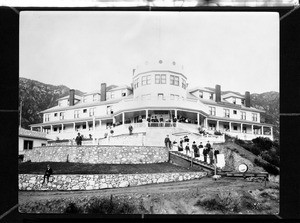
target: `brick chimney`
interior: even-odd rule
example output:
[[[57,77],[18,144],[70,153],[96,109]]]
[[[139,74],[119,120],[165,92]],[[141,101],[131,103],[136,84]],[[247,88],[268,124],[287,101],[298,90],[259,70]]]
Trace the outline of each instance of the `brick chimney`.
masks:
[[[70,89],[69,98],[69,106],[74,106],[75,98],[75,90],[74,89]]]
[[[101,83],[101,96],[100,101],[106,101],[106,83]]]
[[[215,101],[217,102],[221,102],[221,86],[220,85],[216,85],[215,88]]]
[[[251,105],[250,97],[250,93],[251,92],[247,91],[245,93],[245,107],[250,107]]]

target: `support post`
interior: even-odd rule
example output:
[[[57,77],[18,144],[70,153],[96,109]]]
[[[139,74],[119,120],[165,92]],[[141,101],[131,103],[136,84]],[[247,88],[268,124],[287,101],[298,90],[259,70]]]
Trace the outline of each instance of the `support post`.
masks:
[[[200,125],[200,115],[201,114],[197,113],[197,122],[198,128]]]
[[[252,134],[254,134],[254,126],[252,124],[251,127]]]
[[[231,124],[233,123],[229,122],[229,130],[231,133],[232,128],[231,130]]]
[[[217,120],[216,130],[219,131],[220,130],[219,125],[219,120]]]
[[[122,123],[124,126],[125,122],[125,113],[123,111],[122,116]]]
[[[262,131],[261,135],[264,135],[264,126],[261,127]]]
[[[241,133],[243,133],[243,123],[241,123]]]
[[[51,127],[51,133],[53,133],[53,125],[51,125],[50,129]]]
[[[61,129],[62,127],[61,132],[61,133],[65,132],[63,130],[64,126],[65,125],[61,124]]]

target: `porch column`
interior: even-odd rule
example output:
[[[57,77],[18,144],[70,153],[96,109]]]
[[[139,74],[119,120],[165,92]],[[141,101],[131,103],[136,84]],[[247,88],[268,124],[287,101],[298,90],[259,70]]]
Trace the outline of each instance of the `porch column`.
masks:
[[[93,116],[93,136],[92,134],[93,141],[93,145],[96,145],[95,130],[95,116]]]
[[[255,126],[251,125],[252,134],[254,134],[254,127]]]
[[[174,114],[177,120],[177,109],[173,110],[175,111]]]
[[[231,122],[229,122],[229,132],[231,132]]]
[[[219,120],[217,120],[216,130],[219,131],[220,130],[219,125]]]
[[[41,125],[40,130],[42,133],[43,131],[43,129]]]
[[[115,116],[113,116],[113,124],[115,124],[116,120]]]
[[[200,115],[201,114],[197,113],[197,125],[200,126]]]
[[[262,131],[261,135],[264,135],[264,126],[261,127]]]
[[[75,121],[73,124],[73,131],[77,130],[75,128]]]
[[[51,133],[53,133],[53,125],[50,126],[51,129]]]
[[[243,123],[241,123],[241,133],[243,133]]]
[[[273,127],[270,127],[270,131],[272,138],[273,136]]]
[[[125,113],[123,111],[122,116],[122,123],[124,126],[125,122]]]
[[[88,120],[87,122],[86,120],[86,130],[89,130]]]
[[[30,128],[31,132],[33,129],[32,125]]]
[[[64,132],[63,127],[64,129],[64,125],[62,123],[61,125],[61,129],[62,127],[61,133],[63,133]]]
[[[208,128],[208,121],[207,116],[204,121],[204,126],[207,130]]]
[[[146,121],[147,119],[149,114],[147,113],[149,113],[148,110],[148,109],[145,110],[146,114]]]

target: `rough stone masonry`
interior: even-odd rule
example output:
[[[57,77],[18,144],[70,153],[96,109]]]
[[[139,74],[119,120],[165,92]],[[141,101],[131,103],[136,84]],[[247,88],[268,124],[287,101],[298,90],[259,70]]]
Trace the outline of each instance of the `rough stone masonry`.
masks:
[[[168,150],[163,147],[141,146],[104,146],[99,145],[89,146],[65,146],[52,146],[36,147],[31,150],[25,151],[24,157],[24,161],[39,162],[67,162],[86,163],[97,164],[95,163],[110,164],[136,164],[155,163],[168,162]]]
[[[43,179],[43,175],[23,174],[19,174],[19,190],[95,190],[109,188],[114,188],[123,187],[144,185],[148,184],[169,182],[182,181],[188,180],[199,179],[207,175],[207,172],[182,172],[178,173],[166,173],[144,174],[113,174],[79,175],[54,175],[50,177],[48,184],[42,184]]]

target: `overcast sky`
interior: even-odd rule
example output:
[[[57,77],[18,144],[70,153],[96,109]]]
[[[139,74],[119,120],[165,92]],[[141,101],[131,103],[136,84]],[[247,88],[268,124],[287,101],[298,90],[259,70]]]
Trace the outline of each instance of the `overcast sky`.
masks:
[[[184,72],[188,79],[189,87],[203,86],[210,87],[220,84],[222,89],[241,92],[260,93],[268,91],[279,91],[279,17],[278,13],[236,12],[117,12],[38,12],[22,11],[20,18],[20,76],[49,84],[57,85],[62,84],[86,92],[100,89],[101,82],[118,85],[130,84],[132,80],[132,70],[140,63],[150,60],[170,59],[184,65]]]

